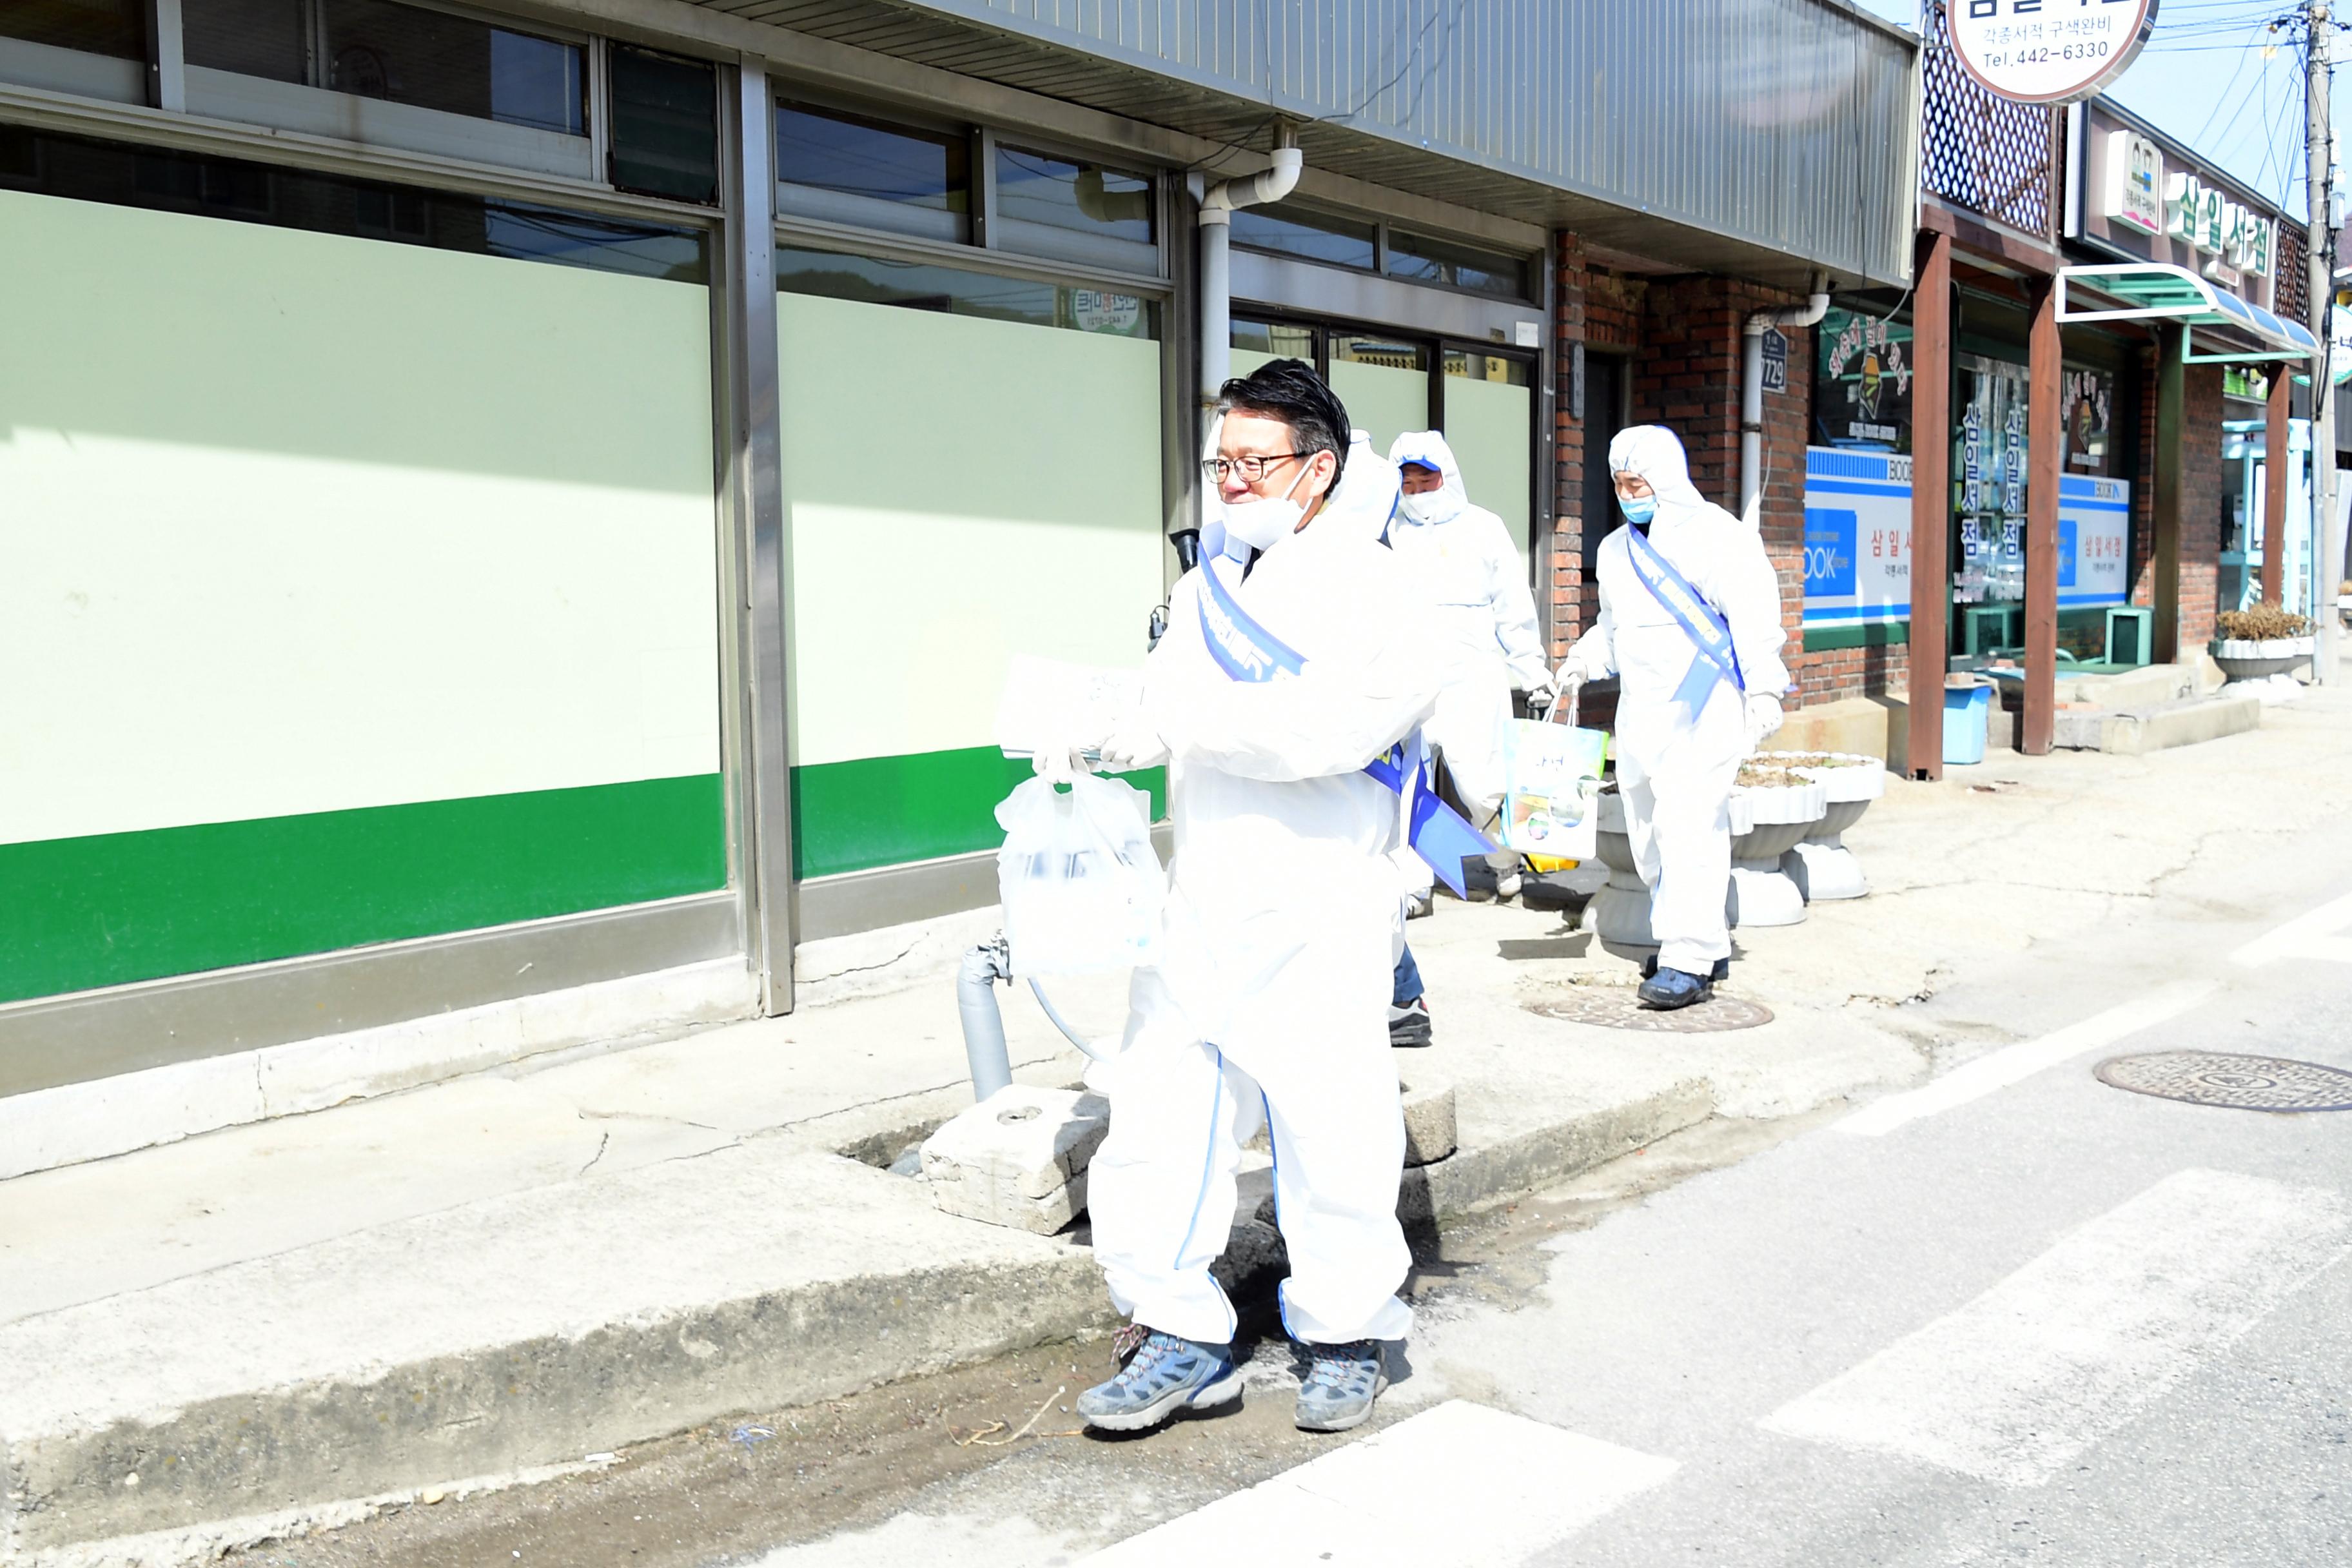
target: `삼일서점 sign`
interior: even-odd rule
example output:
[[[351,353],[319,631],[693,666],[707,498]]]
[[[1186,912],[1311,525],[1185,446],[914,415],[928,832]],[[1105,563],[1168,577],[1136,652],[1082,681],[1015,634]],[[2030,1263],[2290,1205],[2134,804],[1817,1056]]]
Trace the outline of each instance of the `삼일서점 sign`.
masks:
[[[1968,75],[1993,93],[2017,101],[2042,103],[2067,102],[2092,96],[2128,67],[2154,27],[2158,0],[1943,0],[1950,45]]]

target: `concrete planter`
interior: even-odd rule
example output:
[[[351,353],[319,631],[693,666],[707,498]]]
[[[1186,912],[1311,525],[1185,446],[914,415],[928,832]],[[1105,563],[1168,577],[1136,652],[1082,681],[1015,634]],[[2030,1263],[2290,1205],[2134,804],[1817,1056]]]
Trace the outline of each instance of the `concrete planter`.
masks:
[[[1867,881],[1853,852],[1842,844],[1842,834],[1858,822],[1871,804],[1885,794],[1885,769],[1876,756],[1855,753],[1813,753],[1832,757],[1830,765],[1806,765],[1796,770],[1822,784],[1828,802],[1822,819],[1781,858],[1780,868],[1790,876],[1807,902],[1860,898],[1869,891]],[[1769,761],[1798,753],[1761,753],[1761,760]]]
[[[1735,787],[1730,799],[1732,867],[1727,910],[1732,925],[1751,927],[1795,924],[1805,919],[1805,899],[1792,877],[1782,869],[1781,860],[1825,820],[1828,809],[1828,789],[1816,779],[1799,784],[1761,787]]]
[[[2308,662],[2314,655],[2315,637],[2302,637],[2255,640],[2218,637],[2209,646],[2212,657],[2227,678],[2224,695],[2255,695],[2267,704],[2296,700],[2304,691],[2291,673],[2297,665]]]
[[[1586,908],[1580,928],[1594,932],[1605,948],[1656,949],[1658,943],[1650,923],[1651,896],[1638,873],[1628,834],[1623,798],[1612,788],[1595,798],[1598,856],[1610,873],[1606,882]]]

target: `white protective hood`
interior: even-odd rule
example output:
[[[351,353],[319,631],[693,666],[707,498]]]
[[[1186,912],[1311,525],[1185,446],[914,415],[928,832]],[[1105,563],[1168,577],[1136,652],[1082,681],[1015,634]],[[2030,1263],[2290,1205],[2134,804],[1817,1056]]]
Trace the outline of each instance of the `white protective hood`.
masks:
[[[1737,523],[1736,515],[1704,500],[1690,479],[1685,451],[1675,433],[1663,426],[1633,426],[1617,432],[1608,449],[1611,474],[1630,473],[1646,481],[1658,500],[1658,512],[1651,526],[1669,518],[1685,521],[1709,513]]]
[[[1388,456],[1391,465],[1399,468],[1407,462],[1437,470],[1443,476],[1440,489],[1420,498],[1425,505],[1433,500],[1438,503],[1426,521],[1436,525],[1458,518],[1470,505],[1459,463],[1442,434],[1435,431],[1403,432],[1392,443]]]

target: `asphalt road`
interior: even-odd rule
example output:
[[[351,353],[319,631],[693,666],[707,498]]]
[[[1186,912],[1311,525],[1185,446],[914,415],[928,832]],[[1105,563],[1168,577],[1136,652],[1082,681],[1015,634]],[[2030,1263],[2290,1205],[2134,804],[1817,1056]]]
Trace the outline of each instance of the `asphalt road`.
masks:
[[[2352,844],[2337,835],[2207,857],[2105,928],[1975,973],[1906,1014],[1947,1066],[1928,1085],[1790,1130],[1706,1129],[1549,1194],[1423,1267],[1420,1322],[1375,1424],[1347,1440],[1289,1431],[1292,1360],[1278,1342],[1259,1345],[1243,1408],[1128,1441],[1076,1436],[1068,1396],[1108,1370],[1100,1346],[1062,1351],[838,1405],[767,1443],[708,1433],[603,1478],[248,1553],[258,1563],[753,1563],[781,1568],[916,1562],[952,1568],[1068,1563],[1445,1564],[2054,1565],[2352,1563],[2352,1111],[2270,1115],[2125,1093],[2093,1076],[2104,1058],[2172,1049],[2269,1054],[2352,1068]],[[992,1449],[966,1441],[984,1413],[1011,1427],[1034,1407],[1033,1435]]]

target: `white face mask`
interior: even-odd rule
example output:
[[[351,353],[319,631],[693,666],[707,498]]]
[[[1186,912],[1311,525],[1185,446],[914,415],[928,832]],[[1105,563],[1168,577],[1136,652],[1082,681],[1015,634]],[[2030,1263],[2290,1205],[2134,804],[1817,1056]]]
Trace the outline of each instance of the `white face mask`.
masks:
[[[1303,464],[1300,475],[1283,496],[1236,502],[1225,500],[1221,493],[1216,499],[1228,542],[1246,545],[1262,552],[1297,529],[1304,517],[1306,506],[1291,499],[1307,474]]]
[[[1417,523],[1433,525],[1451,521],[1458,512],[1459,508],[1453,495],[1444,489],[1424,492],[1402,494],[1400,503],[1404,514]]]

